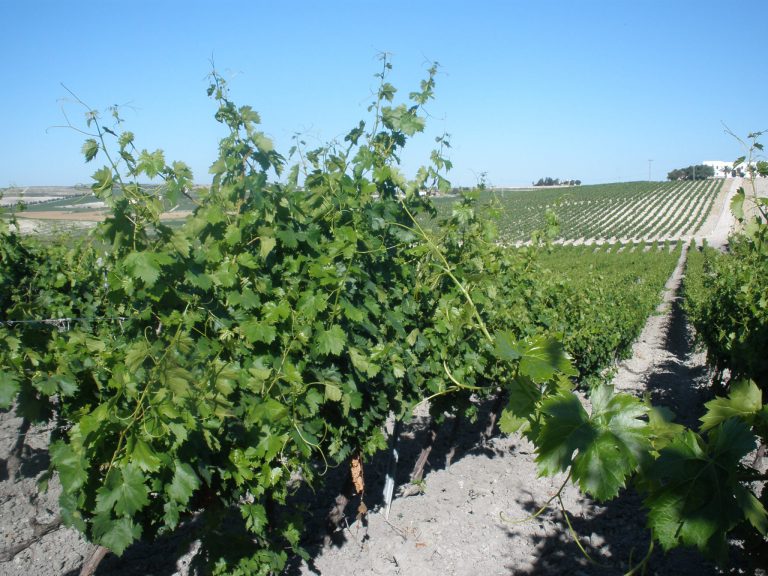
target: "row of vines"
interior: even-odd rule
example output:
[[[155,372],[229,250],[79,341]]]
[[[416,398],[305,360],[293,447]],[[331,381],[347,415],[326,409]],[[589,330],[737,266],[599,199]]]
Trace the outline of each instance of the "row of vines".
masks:
[[[730,239],[727,254],[704,245],[700,250],[692,250],[688,261],[685,286],[685,310],[696,331],[698,341],[706,348],[708,361],[714,372],[713,384],[717,392],[727,396],[727,400],[718,399],[709,403],[710,413],[702,419],[704,428],[711,428],[714,423],[710,419],[712,414],[735,419],[748,425],[760,439],[756,453],[743,461],[745,476],[765,480],[765,460],[768,443],[768,404],[764,403],[768,390],[768,273],[768,198],[757,196],[754,179],[768,175],[768,162],[752,160],[752,155],[763,149],[757,140],[762,133],[750,134],[749,161],[742,159],[751,168],[752,176],[745,189],[740,188],[730,207],[740,224],[741,231]],[[752,534],[744,537],[757,551],[762,566],[767,560],[765,540]],[[764,481],[754,485],[762,491],[762,503],[768,501],[768,488]]]
[[[111,208],[109,218],[84,240],[50,245],[20,236],[5,222],[0,226],[0,407],[12,407],[29,423],[53,423],[50,473],[61,479],[61,517],[91,540],[119,554],[136,541],[172,531],[194,515],[202,520],[200,559],[213,574],[276,574],[302,549],[302,514],[284,503],[302,485],[319,486],[329,466],[352,464],[358,490],[366,490],[359,464],[388,445],[383,425],[392,417],[403,422],[426,399],[436,419],[447,412],[473,417],[477,400],[503,398],[500,426],[505,433],[524,433],[535,445],[540,474],[569,473],[568,478],[597,500],[613,499],[630,482],[644,495],[653,537],[666,549],[685,544],[724,559],[730,529],[745,523],[766,534],[766,509],[752,492],[740,459],[755,448],[759,431],[751,420],[734,416],[727,398],[709,410],[702,430],[687,430],[644,400],[615,392],[598,378],[638,332],[679,252],[650,267],[636,255],[644,272],[611,286],[601,280],[599,260],[578,285],[559,280],[535,246],[514,252],[499,245],[493,220],[477,214],[475,193],[465,194],[447,213],[435,211],[429,192],[447,189],[446,138],[439,138],[430,164],[408,181],[397,168],[406,140],[425,129],[424,105],[433,97],[435,67],[405,104],[395,104],[396,90],[386,79],[390,64],[384,59],[369,123],[361,122],[340,142],[309,151],[298,145],[285,159],[258,127],[260,118],[249,106],[235,106],[221,77],[214,72],[208,94],[217,102],[216,119],[228,129],[211,170],[214,182],[202,195],[190,196],[192,173],[182,162],[167,163],[161,151],[139,150],[114,109],[111,124],[85,106],[88,137],[82,150],[87,161],[102,157],[106,164],[94,174],[93,192]],[[166,226],[159,216],[183,197],[197,206],[181,226]],[[577,386],[591,383],[588,408]],[[147,179],[163,181],[163,186],[142,186]]]
[[[545,213],[552,209],[558,216],[560,221],[557,242],[594,241],[628,242],[637,241],[656,241],[686,239],[698,233],[711,212],[723,184],[723,179],[692,182],[639,182],[592,185],[550,190],[488,191],[483,193],[481,204],[498,205],[504,213],[499,222],[500,238],[507,242],[519,243],[528,241],[532,233],[546,225]],[[450,201],[440,201],[437,207],[448,209]]]

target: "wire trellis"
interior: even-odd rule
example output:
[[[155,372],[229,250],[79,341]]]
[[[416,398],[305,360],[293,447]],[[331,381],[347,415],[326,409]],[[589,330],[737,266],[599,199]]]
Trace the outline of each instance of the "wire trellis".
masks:
[[[65,318],[36,319],[18,320],[0,320],[0,326],[4,326],[13,327],[21,325],[44,324],[54,326],[60,331],[70,331],[72,323],[81,322],[108,321],[118,321],[122,329],[122,322],[129,318],[120,316],[118,317],[101,317],[89,318],[85,317]]]

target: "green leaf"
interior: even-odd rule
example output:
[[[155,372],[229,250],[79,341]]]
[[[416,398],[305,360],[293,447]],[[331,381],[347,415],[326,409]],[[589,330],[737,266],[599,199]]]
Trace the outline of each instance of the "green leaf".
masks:
[[[744,493],[738,477],[740,460],[755,447],[755,439],[750,429],[744,422],[732,418],[720,424],[711,431],[707,442],[690,430],[686,430],[661,451],[659,457],[647,470],[648,494],[645,501],[649,509],[648,520],[654,535],[666,550],[681,544],[695,546],[704,553],[722,560],[727,553],[727,532],[745,518],[761,526],[761,512]]]
[[[552,475],[558,472],[565,471],[571,464],[573,453],[593,441],[596,436],[595,430],[590,426],[589,417],[578,398],[573,393],[565,394],[560,393],[547,399],[542,403],[541,411],[545,418],[536,443],[538,447],[538,454],[536,459],[541,475]]]
[[[120,134],[118,139],[118,143],[121,148],[124,148],[131,144],[134,140],[134,135],[131,131],[126,131]]]
[[[103,513],[94,517],[92,523],[94,536],[96,541],[118,556],[122,555],[126,548],[141,537],[141,526],[134,523],[132,519],[127,517],[122,517],[114,521],[108,513]]]
[[[500,431],[505,434],[513,434],[523,429],[527,426],[528,422],[526,419],[515,416],[510,410],[504,409],[498,423]]]
[[[235,224],[230,224],[227,228],[224,237],[224,239],[228,246],[234,246],[240,242],[242,238],[242,231],[240,227]]]
[[[140,439],[136,439],[133,444],[133,448],[131,452],[131,459],[139,468],[145,472],[153,472],[159,469],[161,461],[147,443]]]
[[[402,104],[394,108],[388,107],[382,107],[382,118],[385,125],[390,129],[394,131],[398,131],[408,136],[413,136],[415,133],[423,131],[425,124],[425,120],[416,114],[415,107],[409,108]]]
[[[265,508],[260,504],[255,503],[251,504],[247,504],[240,505],[240,509],[242,516],[246,523],[246,528],[254,534],[262,534],[263,530],[266,526],[268,522]]]
[[[597,434],[593,441],[579,448],[579,453],[573,461],[573,476],[583,490],[602,500],[615,497],[624,485],[626,480],[638,467],[643,457],[650,449],[647,424],[643,419],[647,413],[647,407],[636,398],[628,394],[615,394],[612,387],[608,385],[601,385],[593,390],[590,399],[592,403],[592,412],[590,421]]]
[[[132,252],[126,256],[124,261],[126,268],[134,278],[139,278],[144,282],[147,287],[152,287],[159,277],[161,270],[161,264],[169,263],[167,256],[157,253],[143,251],[141,252]]]
[[[527,419],[534,414],[538,403],[542,397],[542,393],[539,386],[533,383],[529,378],[519,376],[508,383],[507,390],[509,395],[508,404],[505,411],[518,418]]]
[[[660,450],[666,446],[685,430],[684,426],[674,422],[674,414],[668,409],[664,407],[654,406],[650,406],[648,412],[648,426],[649,436],[655,450]]]
[[[122,469],[114,468],[108,474],[105,482],[96,492],[96,512],[108,512],[113,509],[118,516],[130,516],[145,507],[149,502],[148,495],[149,491],[145,481],[144,475],[137,465],[129,464]]]
[[[171,235],[170,242],[173,247],[179,254],[185,258],[189,257],[191,245],[189,238],[183,234],[180,230],[174,230],[173,234]]]
[[[141,151],[137,165],[137,171],[144,173],[151,179],[164,171],[165,167],[165,161],[163,151],[159,149],[151,153],[146,150]]]
[[[594,389],[591,396],[592,413],[589,417],[575,394],[562,392],[545,400],[541,408],[544,418],[538,438],[538,463],[542,474],[550,474],[567,470],[568,466],[572,466],[573,481],[578,483],[581,489],[599,500],[605,500],[616,496],[628,478],[638,467],[642,457],[650,448],[647,425],[644,419],[647,409],[639,400],[627,394],[614,394],[611,386],[603,385]]]
[[[255,405],[250,411],[249,416],[255,421],[260,421],[267,424],[273,424],[285,418],[288,414],[288,408],[283,404],[272,398],[268,398],[265,400]]]
[[[397,91],[397,90],[392,84],[388,82],[384,82],[381,86],[379,90],[379,97],[384,100],[392,102]]]
[[[84,154],[86,162],[90,162],[97,154],[99,150],[99,146],[98,142],[94,139],[90,138],[85,141],[82,148],[82,153]]]
[[[191,374],[186,370],[178,366],[165,367],[160,379],[165,387],[172,392],[175,397],[185,397],[189,395],[189,384],[192,379]]]
[[[744,220],[744,215],[743,206],[745,198],[745,192],[743,188],[739,188],[739,189],[732,199],[730,205],[730,209],[733,215],[737,220],[742,221]]]
[[[178,460],[174,460],[175,471],[172,481],[166,488],[169,497],[182,505],[186,505],[194,492],[200,485],[200,480],[190,465],[182,462]]]
[[[365,374],[370,378],[374,377],[380,372],[380,366],[374,363],[371,358],[354,347],[350,347],[349,352],[350,358],[354,367],[361,372]]]
[[[496,333],[494,339],[494,351],[497,358],[511,362],[514,362],[520,359],[522,354],[517,348],[517,340],[513,333],[506,331]]]
[[[346,341],[346,336],[342,328],[338,325],[333,325],[330,329],[321,331],[317,337],[317,343],[318,351],[323,355],[340,355],[344,348]]]
[[[742,485],[736,484],[734,487],[734,494],[738,505],[747,520],[758,532],[764,536],[768,536],[768,514],[762,503],[755,495]]]
[[[9,372],[0,370],[0,409],[6,409],[10,407],[15,399],[20,389],[20,386],[16,375]]]
[[[86,533],[87,527],[78,504],[78,498],[74,493],[62,492],[59,498],[59,505],[62,518],[64,524],[74,528],[81,532]]]
[[[340,388],[336,385],[332,384],[325,384],[325,399],[335,402],[339,402],[342,397],[342,392]]]
[[[276,337],[276,331],[275,327],[255,319],[252,319],[241,323],[240,329],[244,337],[249,343],[262,342],[266,344],[272,343]]]
[[[75,453],[71,447],[62,441],[57,441],[51,445],[49,450],[52,464],[59,474],[60,480],[63,488],[65,492],[74,492],[83,486],[88,479],[87,466],[87,461],[81,456]]]
[[[521,342],[517,349],[521,356],[519,372],[534,381],[540,383],[552,380],[557,373],[573,376],[579,375],[571,364],[568,356],[562,344],[553,338],[545,336],[540,336],[530,340]]]
[[[719,397],[706,403],[707,412],[700,419],[702,423],[701,430],[703,432],[710,430],[722,422],[732,417],[740,417],[750,424],[755,415],[762,409],[762,392],[753,381],[740,381],[731,385],[727,399]]]
[[[276,238],[269,236],[262,236],[260,242],[260,255],[262,259],[266,259],[276,245]]]
[[[100,198],[110,195],[113,187],[113,175],[111,169],[104,167],[95,172],[92,177],[96,181],[92,184],[92,188],[96,196]]]

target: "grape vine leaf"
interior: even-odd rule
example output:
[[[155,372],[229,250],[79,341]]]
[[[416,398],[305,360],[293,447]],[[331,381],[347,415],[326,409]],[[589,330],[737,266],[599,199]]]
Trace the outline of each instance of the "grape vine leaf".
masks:
[[[269,344],[274,341],[277,333],[275,327],[270,325],[265,322],[259,321],[255,319],[251,319],[242,323],[240,327],[244,337],[249,343],[262,342],[266,344]]]
[[[539,470],[542,475],[552,475],[558,472],[565,471],[571,465],[573,453],[594,440],[594,431],[589,424],[589,417],[578,398],[573,394],[562,393],[552,396],[544,401],[541,408],[544,420],[538,439],[538,455],[536,460],[539,465]]]
[[[110,193],[114,183],[112,171],[108,168],[104,167],[95,172],[91,177],[96,181],[91,185],[94,192],[97,197],[102,198],[101,194],[105,194]]]
[[[137,165],[137,171],[145,173],[149,178],[153,178],[159,174],[162,173],[165,167],[165,160],[163,151],[159,149],[151,153],[146,150],[142,150],[140,153]]]
[[[93,531],[95,537],[99,543],[120,557],[126,548],[136,540],[140,538],[142,530],[140,525],[135,524],[131,518],[124,516],[118,519],[114,519],[107,513],[103,513],[95,516],[92,521]]]
[[[727,532],[746,517],[754,525],[765,525],[765,511],[755,505],[753,499],[746,497],[738,480],[741,459],[755,447],[755,438],[748,425],[733,417],[712,429],[707,442],[692,431],[686,430],[661,451],[659,456],[648,469],[647,476],[650,481],[646,503],[649,509],[648,522],[656,538],[667,551],[680,544],[695,546],[706,554],[721,559],[727,554]]]
[[[354,347],[350,347],[349,352],[350,358],[354,367],[358,370],[366,374],[370,378],[374,377],[380,372],[380,366],[374,363],[370,357]]]
[[[326,383],[325,388],[325,398],[331,401],[336,402],[341,401],[342,397],[342,391],[338,386],[334,384]]]
[[[530,378],[535,382],[545,382],[554,378],[557,373],[573,376],[578,375],[571,363],[562,343],[553,338],[545,336],[538,337],[520,342],[516,350],[521,355],[519,370],[521,374]]]
[[[96,512],[108,512],[113,509],[118,516],[131,515],[140,510],[149,503],[148,496],[149,492],[144,475],[137,465],[129,464],[121,469],[113,468],[107,476],[105,483],[96,491]]]
[[[0,371],[0,409],[5,409],[9,408],[19,391],[20,387],[16,376],[10,372],[4,371]]]
[[[190,465],[178,460],[174,460],[175,470],[172,481],[167,487],[168,495],[174,500],[182,504],[186,504],[194,492],[200,485],[200,480]]]
[[[508,402],[502,414],[499,424],[500,430],[508,435],[520,431],[525,431],[528,427],[528,419],[535,411],[538,403],[542,397],[542,392],[540,387],[524,376],[515,377],[507,384]]]
[[[139,278],[144,281],[145,285],[149,287],[153,286],[159,277],[161,270],[161,263],[166,263],[167,258],[162,258],[159,254],[144,251],[140,252],[132,252],[127,255],[124,262],[127,269],[134,278]]]
[[[737,220],[742,221],[744,220],[744,213],[743,206],[745,199],[745,193],[744,188],[739,188],[737,192],[733,197],[730,204],[730,209],[733,215]]]
[[[263,505],[255,503],[251,504],[246,503],[240,506],[240,510],[244,520],[245,520],[247,529],[256,534],[260,534],[268,523],[266,511]]]
[[[58,441],[51,444],[49,451],[51,458],[51,462],[59,474],[60,481],[65,492],[72,492],[82,487],[88,478],[86,461],[80,454],[76,454],[72,448],[63,441]]]
[[[497,358],[511,362],[519,360],[521,355],[517,348],[517,340],[514,335],[514,334],[508,331],[503,331],[501,332],[497,332],[494,336],[494,342],[495,346],[494,351]]]
[[[90,162],[97,154],[99,150],[99,145],[95,139],[89,137],[84,143],[82,149],[82,153],[84,154],[86,162]]]
[[[659,450],[665,447],[676,438],[686,428],[682,425],[674,422],[674,413],[666,407],[660,406],[652,406],[649,404],[648,418],[649,434],[654,449]]]
[[[576,394],[562,391],[542,402],[542,412],[545,416],[539,436],[539,446],[537,460],[541,474],[547,475],[566,470],[571,465],[573,478],[583,491],[587,492],[599,500],[605,500],[616,496],[628,477],[636,470],[644,453],[648,452],[647,423],[642,420],[648,410],[639,400],[627,394],[614,394],[612,386],[603,385],[594,389],[591,396],[592,414],[588,415]]]
[[[260,244],[260,255],[262,259],[266,259],[272,250],[276,245],[276,241],[274,237],[268,236],[262,236]]]
[[[762,409],[762,393],[759,387],[752,381],[741,381],[731,384],[728,398],[719,397],[706,403],[707,412],[700,419],[702,423],[701,429],[702,433],[711,429],[731,417],[740,417],[750,424],[755,415]]]
[[[333,325],[330,329],[321,331],[318,335],[317,340],[317,344],[319,352],[324,355],[330,355],[328,354],[339,355],[343,351],[346,340],[346,336],[340,325]]]
[[[647,435],[647,424],[643,419],[647,412],[647,407],[636,398],[628,394],[615,394],[611,386],[603,385],[594,389],[590,397],[592,404],[591,424],[596,432],[596,436],[591,444],[581,448],[573,463],[573,475],[583,491],[589,492],[599,500],[614,498],[625,484],[626,478],[636,470],[641,460],[650,447]]]
[[[145,472],[153,472],[159,469],[161,462],[157,455],[153,451],[147,443],[140,439],[136,439],[133,445],[133,449],[131,452],[132,461],[135,462],[138,467]]]

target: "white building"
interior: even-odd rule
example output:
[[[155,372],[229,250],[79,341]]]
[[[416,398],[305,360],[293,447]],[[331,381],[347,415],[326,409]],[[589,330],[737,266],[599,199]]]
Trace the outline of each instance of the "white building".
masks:
[[[733,168],[733,162],[729,162],[713,160],[707,160],[702,162],[703,165],[710,166],[714,169],[714,178],[730,178],[738,175],[738,173],[734,173]],[[737,167],[742,169],[742,166]]]
[[[733,161],[729,162],[712,160],[702,161],[702,165],[711,166],[714,170],[714,178],[720,178],[743,177],[749,173],[748,165],[755,166],[754,162],[748,164],[745,162],[737,166],[735,170],[733,169]]]

